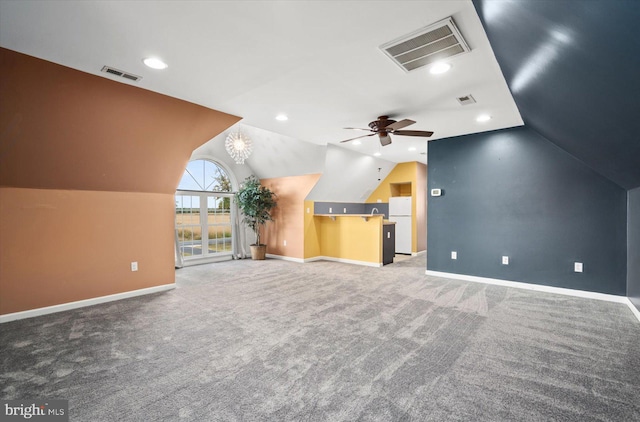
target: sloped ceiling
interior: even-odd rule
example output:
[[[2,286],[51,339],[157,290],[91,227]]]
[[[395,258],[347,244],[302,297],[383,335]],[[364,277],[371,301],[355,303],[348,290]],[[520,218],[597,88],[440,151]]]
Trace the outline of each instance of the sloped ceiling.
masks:
[[[395,163],[380,158],[362,154],[339,146],[329,144],[327,147],[323,174],[307,197],[308,200],[321,201],[348,202],[356,202],[363,203],[380,183],[391,171],[395,167]]]
[[[398,1],[359,1],[103,1],[67,0],[28,1],[0,0],[0,45],[5,48],[50,61],[101,77],[149,90],[242,117],[245,124],[323,146],[363,134],[344,127],[364,127],[381,115],[417,121],[410,129],[434,131],[431,140],[523,125],[522,121],[471,0]],[[427,67],[406,73],[386,56],[379,46],[451,16],[469,45],[471,52],[450,58],[451,71],[433,76]],[[391,162],[426,161],[427,138],[400,136],[382,150],[383,158]],[[359,145],[347,143],[340,146],[371,156],[380,150],[377,139],[367,138]],[[134,82],[102,72],[104,64],[143,77],[139,82]],[[162,71],[146,68],[141,59],[156,55],[167,62],[168,68]],[[478,102],[462,107],[455,98],[472,94]],[[492,115],[491,121],[478,123],[475,118],[484,112]],[[274,119],[278,113],[286,113],[290,119],[285,122]]]
[[[625,189],[630,189],[640,186],[640,31],[640,2],[619,0],[615,1],[543,1],[474,0],[474,4],[483,23],[497,59],[526,125],[533,129]]]

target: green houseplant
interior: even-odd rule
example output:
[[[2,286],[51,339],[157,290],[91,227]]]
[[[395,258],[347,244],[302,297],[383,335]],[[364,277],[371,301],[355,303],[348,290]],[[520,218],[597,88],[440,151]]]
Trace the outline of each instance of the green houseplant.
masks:
[[[261,244],[260,239],[260,228],[265,225],[267,221],[272,221],[271,210],[277,205],[275,193],[270,190],[266,187],[261,185],[259,180],[254,176],[250,176],[245,179],[244,184],[235,195],[238,206],[243,215],[243,222],[254,231],[256,238],[255,244],[250,245],[251,251],[252,259],[265,259],[266,251],[266,244]]]

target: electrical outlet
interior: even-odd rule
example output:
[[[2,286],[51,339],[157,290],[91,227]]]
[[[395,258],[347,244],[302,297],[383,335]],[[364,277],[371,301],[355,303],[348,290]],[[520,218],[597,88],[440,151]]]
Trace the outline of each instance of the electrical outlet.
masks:
[[[505,265],[509,265],[509,257],[507,256],[502,256],[502,264]]]
[[[452,251],[451,254],[451,258],[452,260],[456,260],[457,258],[457,253],[456,251]]]
[[[287,246],[287,242],[285,239],[283,242],[283,246]]]
[[[131,262],[131,271],[133,272],[138,271],[138,262]]]
[[[311,213],[310,212],[310,210],[309,206],[306,210],[307,214]]]
[[[347,213],[347,208],[343,208],[343,213],[347,214],[345,213]]]
[[[575,262],[574,265],[574,271],[577,272],[583,272],[583,263],[579,262]]]
[[[332,209],[330,206],[329,211],[330,215],[332,213]]]

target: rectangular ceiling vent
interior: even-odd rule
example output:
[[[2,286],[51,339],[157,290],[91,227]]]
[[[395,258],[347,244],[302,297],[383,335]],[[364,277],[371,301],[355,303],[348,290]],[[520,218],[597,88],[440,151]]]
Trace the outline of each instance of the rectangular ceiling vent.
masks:
[[[143,78],[140,76],[135,75],[107,66],[102,66],[104,67],[100,70],[103,72],[111,74],[120,77],[136,82]]]
[[[407,72],[423,67],[444,59],[471,51],[457,28],[452,17],[450,17],[383,45],[379,48],[398,65]]]
[[[476,101],[472,95],[470,94],[456,98],[461,105],[467,105],[476,103]]]

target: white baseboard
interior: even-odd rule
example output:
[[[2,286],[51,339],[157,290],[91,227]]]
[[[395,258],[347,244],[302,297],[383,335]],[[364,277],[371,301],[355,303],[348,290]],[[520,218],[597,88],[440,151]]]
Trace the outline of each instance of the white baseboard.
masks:
[[[504,286],[537,291],[573,296],[626,304],[628,303],[628,299],[624,296],[613,295],[587,291],[564,288],[520,282],[482,277],[426,270],[425,274],[428,275],[467,281]]]
[[[203,258],[187,259],[183,259],[183,266],[179,268],[193,266],[226,261],[234,259],[234,256],[231,254],[227,254],[223,255],[215,255]]]
[[[421,255],[426,253],[426,250],[421,250],[423,251],[413,252],[411,254],[412,258],[413,257]]]
[[[299,263],[304,263],[305,261],[304,259],[300,258],[291,257],[278,255],[272,254],[268,254],[267,252],[266,257],[274,259],[276,259],[288,261]]]
[[[304,262],[311,262],[323,260],[328,261],[343,263],[372,267],[376,267],[378,268],[384,265],[381,263],[377,263],[365,261],[352,260],[348,259],[339,258],[324,256],[318,256],[316,257],[304,259]]]
[[[139,296],[165,291],[170,290],[175,288],[175,283],[157,286],[120,293],[67,303],[13,313],[0,315],[0,323],[29,318],[85,307],[108,302]]]
[[[631,301],[629,298],[625,298],[627,299],[627,304],[630,309],[635,316],[638,320],[640,323],[640,312]]]

